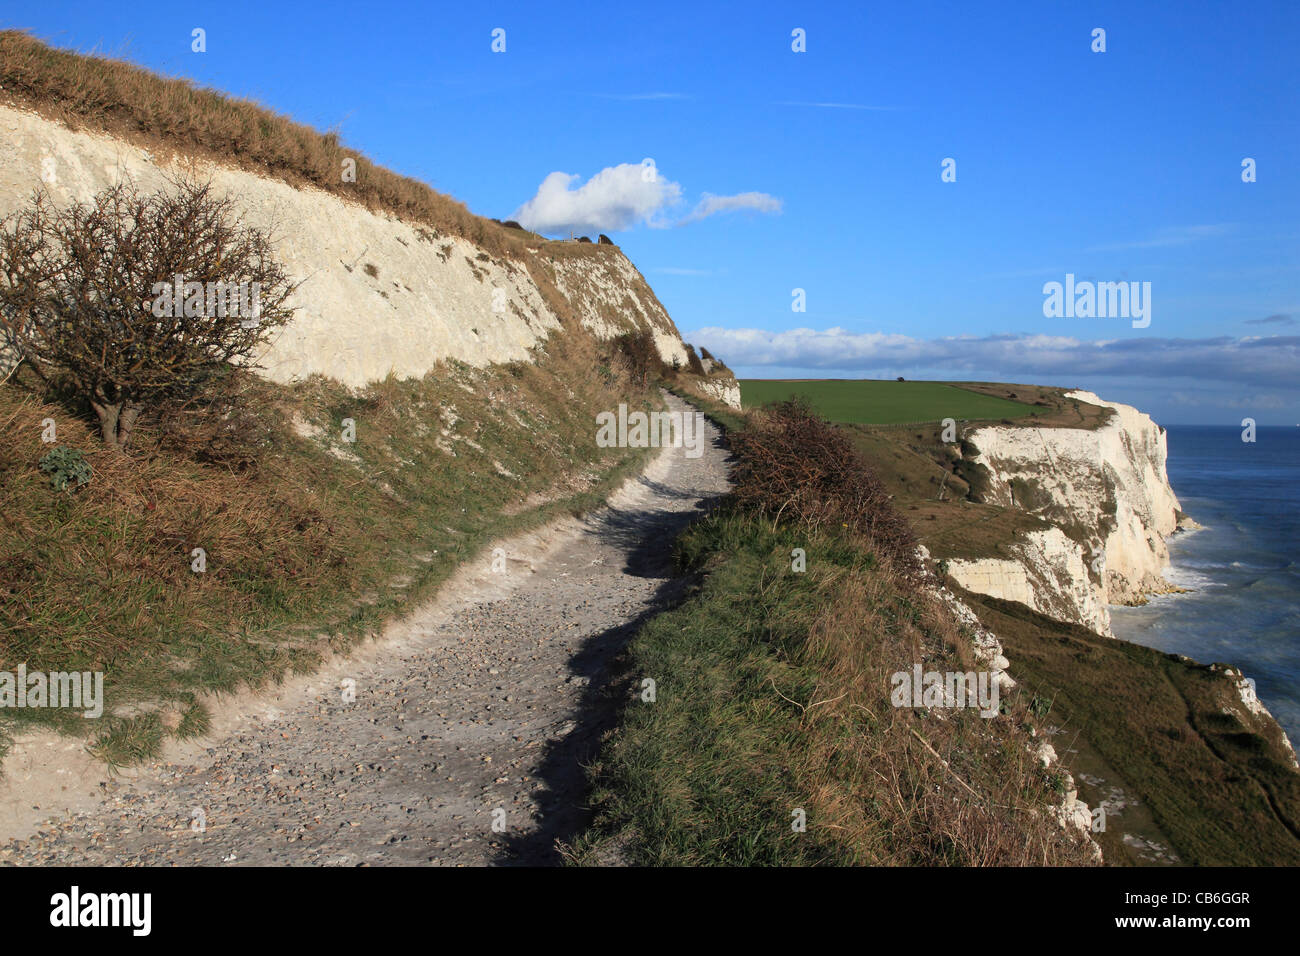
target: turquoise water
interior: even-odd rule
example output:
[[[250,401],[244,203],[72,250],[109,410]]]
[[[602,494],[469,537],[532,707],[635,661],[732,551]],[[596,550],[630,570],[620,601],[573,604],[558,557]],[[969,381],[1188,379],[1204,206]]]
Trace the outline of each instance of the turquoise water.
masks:
[[[1168,430],[1168,477],[1184,511],[1205,527],[1203,531],[1176,534],[1169,540],[1172,563],[1166,578],[1193,593],[1155,597],[1142,608],[1112,608],[1112,629],[1117,637],[1169,652],[1182,653],[1204,663],[1229,662],[1255,681],[1258,694],[1295,743],[1300,744],[1300,542],[1300,428],[1260,428],[1254,444],[1242,442],[1239,427],[1169,426]]]

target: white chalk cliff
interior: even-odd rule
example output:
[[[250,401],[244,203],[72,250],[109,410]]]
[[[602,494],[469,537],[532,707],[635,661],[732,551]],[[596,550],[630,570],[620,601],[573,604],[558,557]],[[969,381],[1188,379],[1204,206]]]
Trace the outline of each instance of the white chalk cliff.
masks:
[[[441,360],[457,360],[475,366],[529,359],[530,349],[561,328],[559,309],[566,305],[581,324],[603,339],[637,328],[650,329],[662,359],[686,364],[686,352],[678,330],[640,273],[616,246],[537,241],[526,250],[531,262],[491,254],[463,238],[443,234],[316,188],[295,185],[249,170],[205,163],[197,171],[234,198],[249,223],[274,230],[277,254],[292,279],[302,283],[291,301],[297,314],[259,360],[267,377],[282,383],[320,373],[357,387],[386,376],[420,377]],[[15,211],[43,187],[58,205],[91,199],[95,193],[129,176],[144,191],[165,188],[167,178],[190,161],[180,155],[160,155],[101,132],[67,126],[26,109],[0,104],[0,217]]]
[[[977,452],[970,461],[986,470],[989,482],[981,497],[991,503],[1024,509],[1053,526],[1024,535],[1011,546],[1012,557],[949,560],[949,574],[967,590],[1019,602],[1059,620],[1080,623],[1103,634],[1111,634],[1108,605],[1141,603],[1146,595],[1172,590],[1162,575],[1170,560],[1165,539],[1178,528],[1179,503],[1168,482],[1166,434],[1149,416],[1128,405],[1104,401],[1094,394],[1077,390],[1065,396],[1111,410],[1107,419],[1097,428],[1047,428],[1013,425],[979,427],[965,437]]]

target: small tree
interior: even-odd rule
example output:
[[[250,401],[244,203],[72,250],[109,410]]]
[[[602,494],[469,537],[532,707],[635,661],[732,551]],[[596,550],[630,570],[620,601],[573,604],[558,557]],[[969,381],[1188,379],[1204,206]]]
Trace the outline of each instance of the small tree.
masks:
[[[639,381],[643,389],[649,388],[651,376],[662,376],[666,369],[655,342],[653,334],[647,328],[637,328],[614,337],[613,343],[616,351],[622,355],[632,376]]]
[[[693,345],[685,342],[685,348],[687,355],[687,368],[693,374],[702,377],[706,375],[702,362]]]
[[[210,183],[181,177],[166,192],[142,194],[128,181],[102,190],[91,201],[59,209],[40,191],[26,208],[0,221],[0,345],[8,345],[44,379],[60,374],[95,411],[105,443],[122,452],[142,411],[189,399],[232,365],[251,365],[255,351],[293,316],[286,303],[294,287],[272,254],[271,235],[241,221],[230,196],[216,196]]]

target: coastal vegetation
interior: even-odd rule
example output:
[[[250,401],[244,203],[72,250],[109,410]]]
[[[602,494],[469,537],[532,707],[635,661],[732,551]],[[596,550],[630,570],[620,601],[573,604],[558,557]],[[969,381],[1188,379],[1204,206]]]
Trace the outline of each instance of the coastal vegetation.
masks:
[[[945,582],[1003,643],[1017,685],[998,718],[890,707],[888,675],[923,659],[927,666],[965,668],[972,655],[969,631],[924,589],[915,586],[889,561],[890,541],[824,518],[836,505],[835,487],[882,485],[890,496],[862,495],[905,518],[913,534],[935,554],[996,554],[1021,531],[1046,525],[1020,509],[975,503],[938,428],[834,427],[855,452],[842,458],[849,475],[834,476],[814,513],[737,496],[687,530],[675,548],[680,568],[695,577],[694,590],[683,605],[647,623],[631,641],[623,665],[627,692],[620,722],[591,769],[594,822],[569,850],[575,863],[704,864],[1085,864],[1091,857],[1046,814],[1064,778],[1028,757],[1037,741],[1050,740],[1088,806],[1116,811],[1092,835],[1109,865],[1295,865],[1299,855],[1300,782],[1277,724],[1244,706],[1233,674],[1054,620],[1020,605],[972,594]],[[730,434],[740,472],[780,493],[795,445],[745,437],[748,431],[807,433],[806,406],[778,406],[738,413],[698,400]],[[1046,419],[1067,427],[1094,427],[1102,410],[1073,403],[1057,388],[1029,392]],[[983,385],[988,394],[1025,393],[1025,386]],[[806,554],[806,572],[794,570],[795,549]],[[655,681],[653,703],[641,694],[646,679]]]
[[[646,409],[660,401],[652,389],[642,389],[617,351],[579,333],[553,337],[535,362],[476,369],[451,361],[419,380],[388,379],[354,391],[320,376],[289,387],[237,373],[238,412],[196,406],[138,420],[130,454],[120,454],[99,441],[92,420],[21,368],[0,390],[0,670],[103,671],[109,707],[98,721],[59,708],[5,709],[0,715],[0,744],[24,727],[45,726],[86,738],[91,749],[111,764],[129,764],[156,754],[165,738],[196,735],[208,726],[209,695],[278,680],[289,672],[311,670],[330,652],[344,651],[420,600],[493,539],[596,505],[641,464],[645,450],[596,447],[590,410],[630,401]],[[88,481],[57,492],[40,464],[54,449],[66,449],[88,465]]]
[[[940,421],[945,418],[965,420],[1016,418],[1037,414],[1039,410],[1023,402],[982,393],[944,382],[904,382],[869,380],[774,380],[742,379],[742,400],[746,407],[757,407],[794,397],[803,397],[816,412],[834,422],[892,424]]]
[[[984,719],[975,711],[893,707],[889,676],[924,660],[927,667],[966,671],[976,666],[971,633],[938,598],[914,583],[906,528],[881,491],[868,463],[850,450],[844,437],[797,402],[754,412],[741,421],[724,412],[738,461],[738,493],[687,531],[675,546],[681,571],[698,576],[694,592],[681,606],[649,621],[629,644],[624,665],[627,694],[621,721],[592,770],[594,821],[569,854],[576,863],[623,862],[654,865],[851,864],[902,865],[1084,865],[1092,859],[1085,840],[1058,825],[1049,808],[1061,798],[1062,776],[1036,759],[1031,698],[1016,693],[1004,699],[999,717]],[[801,499],[782,510],[774,499],[787,492],[786,475],[802,468]],[[653,700],[644,695],[647,680],[653,681]]]

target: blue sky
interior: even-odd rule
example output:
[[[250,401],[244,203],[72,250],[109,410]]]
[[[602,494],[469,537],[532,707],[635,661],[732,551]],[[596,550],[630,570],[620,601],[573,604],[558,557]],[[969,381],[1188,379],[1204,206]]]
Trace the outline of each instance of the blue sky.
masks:
[[[95,50],[255,100],[319,128],[339,128],[345,142],[394,170],[423,179],[484,215],[608,232],[645,274],[687,338],[714,350],[743,376],[994,379],[1080,386],[1141,407],[1167,423],[1300,423],[1300,69],[1300,3],[1135,2],[831,4],[392,4],[16,3],[0,0],[0,21],[67,48]],[[1075,280],[1150,283],[1150,325],[1135,329],[1129,319],[1045,317],[1043,284]],[[635,165],[649,157],[657,174],[649,190]],[[207,52],[190,52],[194,27],[207,30]],[[956,182],[940,181],[943,159],[956,160]],[[1257,182],[1241,182],[1245,157],[1256,160]],[[791,51],[793,29],[806,31],[806,52]],[[494,28],[505,29],[505,53],[491,52]],[[807,311],[792,312],[793,289],[804,289]],[[1106,52],[1091,51],[1097,27],[1106,30]],[[527,206],[554,173],[549,193]]]

